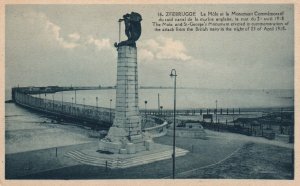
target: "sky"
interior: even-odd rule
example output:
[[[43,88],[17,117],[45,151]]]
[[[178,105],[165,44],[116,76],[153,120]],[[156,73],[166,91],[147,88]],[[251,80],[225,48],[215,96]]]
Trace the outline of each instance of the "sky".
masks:
[[[138,12],[143,16],[141,38],[137,41],[138,54],[139,86],[171,86],[173,82],[169,75],[174,67],[177,72],[177,86],[220,89],[294,89],[294,38],[293,9],[292,5],[171,5],[52,5],[6,5],[5,32],[5,49],[6,89],[15,86],[46,86],[50,85],[67,86],[110,86],[116,84],[117,52],[112,43],[118,41],[119,26],[117,21],[125,14],[133,11]],[[157,20],[157,11],[209,11],[208,10],[225,11],[268,11],[272,12],[285,11],[285,19],[290,21],[287,31],[279,32],[155,32],[152,25],[153,21]],[[121,40],[125,40],[124,25],[122,24]]]

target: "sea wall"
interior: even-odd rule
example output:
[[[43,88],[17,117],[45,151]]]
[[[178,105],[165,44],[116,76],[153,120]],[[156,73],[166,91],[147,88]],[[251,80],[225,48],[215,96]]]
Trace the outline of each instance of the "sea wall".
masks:
[[[112,109],[100,107],[91,106],[60,101],[53,100],[34,97],[33,95],[25,93],[14,88],[12,92],[12,97],[14,102],[19,105],[39,111],[50,114],[62,117],[70,118],[82,121],[86,121],[101,124],[111,125],[114,118],[114,110]]]

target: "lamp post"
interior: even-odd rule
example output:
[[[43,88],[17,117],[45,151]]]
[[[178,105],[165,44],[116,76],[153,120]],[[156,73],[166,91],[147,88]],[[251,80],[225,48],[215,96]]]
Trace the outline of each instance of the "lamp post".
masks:
[[[39,93],[39,106],[42,107],[41,104],[41,93]]]
[[[54,92],[52,95],[52,108],[54,111]]]
[[[83,107],[83,111],[84,113],[82,114],[85,114],[84,110],[85,112],[84,108],[85,110],[85,98],[82,99]]]
[[[160,106],[160,114],[162,117],[162,114],[163,106]]]
[[[112,122],[111,119],[112,121],[112,117],[111,114],[112,116],[111,111],[111,107],[112,99],[110,99],[110,124]]]
[[[176,117],[176,78],[177,76],[176,71],[177,70],[173,69],[171,71],[170,77],[173,78],[174,76],[174,116],[173,120],[174,118],[173,125],[173,153],[172,157],[173,161],[173,179],[175,179],[175,137],[176,123],[175,125]]]
[[[47,96],[45,92],[44,97],[44,105],[46,110],[47,105],[46,100],[46,98]]]
[[[72,103],[71,114],[73,114],[73,102],[74,98],[72,96]]]
[[[98,111],[98,97],[96,97],[96,105]]]
[[[145,105],[145,113],[146,115],[146,110],[147,100],[144,101]]]
[[[160,96],[158,92],[158,111],[160,111]]]
[[[76,88],[75,91],[75,105],[77,102],[77,97]]]
[[[147,122],[147,117],[146,110],[147,100],[144,101],[145,105],[145,126]]]
[[[215,101],[216,105],[216,117],[215,115],[216,119],[216,124],[217,122],[217,108],[218,100]]]
[[[63,91],[61,92],[62,98],[61,102],[62,106],[62,113],[63,111]]]

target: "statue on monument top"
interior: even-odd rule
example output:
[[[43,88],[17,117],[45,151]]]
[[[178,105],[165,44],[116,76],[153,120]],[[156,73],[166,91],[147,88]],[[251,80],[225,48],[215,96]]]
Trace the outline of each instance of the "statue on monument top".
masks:
[[[125,46],[129,46],[136,47],[136,43],[135,43],[139,38],[141,34],[141,24],[142,18],[140,14],[135,12],[131,12],[131,14],[127,14],[123,15],[123,19],[119,19],[119,23],[123,21],[124,21],[125,25],[125,33],[128,38],[128,39],[119,43],[116,42],[114,45],[116,47]]]

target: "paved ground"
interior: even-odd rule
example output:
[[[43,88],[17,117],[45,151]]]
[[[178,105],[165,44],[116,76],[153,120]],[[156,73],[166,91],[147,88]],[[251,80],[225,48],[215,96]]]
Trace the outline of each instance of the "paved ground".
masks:
[[[71,166],[78,165],[78,162],[72,160],[66,157],[65,154],[70,151],[75,149],[82,148],[82,147],[87,148],[97,145],[97,142],[91,142],[89,143],[78,144],[76,145],[63,146],[56,148],[50,148],[37,150],[18,153],[10,154],[5,154],[5,175],[7,179],[14,179],[19,177],[49,170],[58,169],[63,167],[67,167]]]
[[[176,169],[177,177],[182,178],[248,178],[281,179],[292,179],[292,161],[291,156],[293,149],[293,145],[282,142],[274,141],[270,141],[262,138],[252,137],[228,133],[222,133],[211,131],[207,131],[209,138],[207,140],[184,138],[177,138],[176,142],[176,146],[191,151],[185,156],[176,158]],[[160,178],[167,178],[171,176],[172,170],[172,160],[170,159],[139,166],[123,169],[107,170],[103,167],[99,167],[86,165],[82,165],[75,161],[64,156],[63,154],[74,149],[80,150],[96,146],[96,142],[79,145],[75,145],[63,147],[59,149],[58,157],[55,156],[55,148],[6,155],[6,178],[17,179],[117,179],[137,179]],[[155,139],[154,142],[168,145],[172,145],[172,137],[164,136]]]
[[[176,177],[179,178],[199,178],[206,179],[213,178],[228,179],[232,178],[255,179],[293,179],[293,168],[292,164],[293,150],[281,147],[259,143],[252,143],[250,142],[245,145],[238,151],[224,161],[218,164],[212,166],[194,169],[189,171],[183,172]]]

